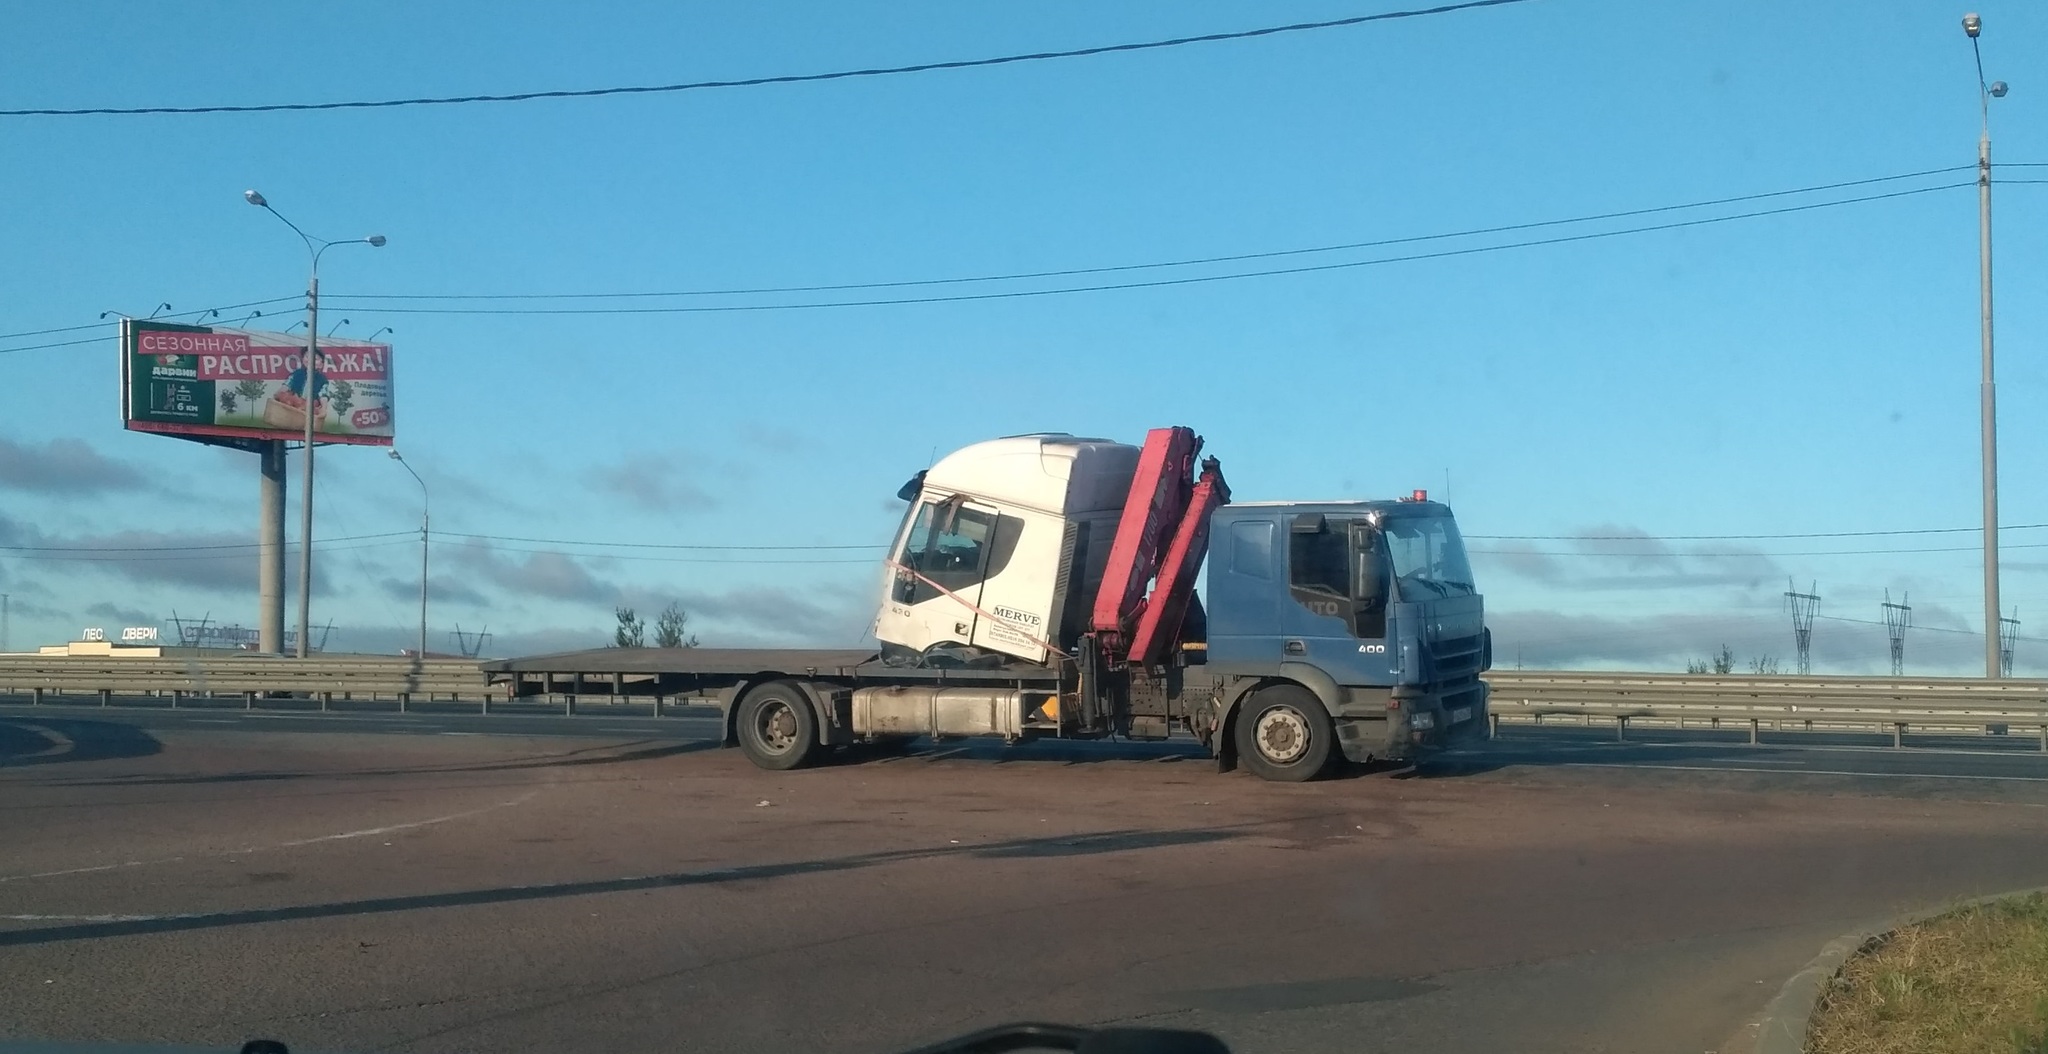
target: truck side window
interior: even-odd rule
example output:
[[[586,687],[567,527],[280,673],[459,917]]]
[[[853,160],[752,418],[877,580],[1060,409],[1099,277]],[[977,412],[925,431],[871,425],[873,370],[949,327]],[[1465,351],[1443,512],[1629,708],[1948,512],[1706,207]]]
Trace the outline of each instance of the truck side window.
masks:
[[[895,563],[914,570],[919,568],[929,541],[931,524],[937,505],[930,503],[919,506],[902,547],[895,556]],[[899,568],[895,573],[891,594],[892,600],[906,605],[915,602],[918,582],[915,576]]]
[[[900,603],[915,604],[943,594],[933,585],[957,592],[978,583],[982,578],[996,519],[994,515],[963,507],[954,502],[929,503],[920,508],[896,560],[909,571],[898,570],[891,597]]]
[[[1263,580],[1270,580],[1272,575],[1274,525],[1268,521],[1244,520],[1233,522],[1230,527],[1229,567],[1232,572]]]
[[[1350,583],[1348,551],[1349,545],[1345,532],[1325,527],[1312,533],[1297,531],[1290,533],[1289,581],[1293,588],[1340,598],[1348,598]]]

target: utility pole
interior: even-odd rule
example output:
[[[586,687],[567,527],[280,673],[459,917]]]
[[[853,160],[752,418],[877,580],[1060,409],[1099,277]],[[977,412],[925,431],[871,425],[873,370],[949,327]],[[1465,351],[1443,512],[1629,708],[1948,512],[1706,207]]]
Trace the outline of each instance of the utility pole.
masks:
[[[0,653],[5,653],[9,651],[10,634],[10,594],[0,593]]]
[[[1812,584],[1808,592],[1803,593],[1796,591],[1796,584],[1788,578],[1788,590],[1786,596],[1792,619],[1797,660],[1797,673],[1801,675],[1810,674],[1810,649],[1813,624],[1821,597],[1817,593],[1817,582]]]
[[[430,535],[430,500],[428,490],[423,480],[395,447],[387,455],[402,465],[421,487],[423,501],[420,533],[421,543],[420,607],[418,658],[423,662],[427,656],[428,570]]]
[[[301,364],[305,376],[302,409],[304,415],[302,477],[302,504],[299,573],[298,632],[295,653],[298,658],[307,658],[310,638],[310,599],[312,588],[313,489],[315,460],[315,418],[320,384],[317,373],[318,349],[318,263],[325,250],[339,244],[364,244],[380,248],[387,243],[383,235],[340,241],[328,241],[308,235],[274,209],[258,191],[251,189],[244,193],[246,202],[270,212],[302,238],[309,252],[310,272],[307,293],[307,348]]]
[[[2000,618],[2000,656],[2003,675],[2008,678],[2012,677],[2016,642],[2020,625],[2016,606],[2011,617]]]
[[[1982,19],[1973,12],[1963,18],[1963,27],[1971,42],[1980,86],[1980,135],[1978,161],[1980,240],[1980,333],[1981,355],[1980,400],[1980,434],[1982,477],[1985,677],[1996,679],[2002,674],[2000,626],[1995,399],[1993,360],[1993,313],[1991,223],[1991,172],[1988,100],[2005,96],[2008,88],[2004,81],[1985,83],[1978,41]]]
[[[1908,594],[1902,594],[1901,603],[1891,603],[1887,588],[1881,608],[1888,634],[1892,676],[1903,676],[1905,635],[1911,624],[1910,618],[1911,612]]]

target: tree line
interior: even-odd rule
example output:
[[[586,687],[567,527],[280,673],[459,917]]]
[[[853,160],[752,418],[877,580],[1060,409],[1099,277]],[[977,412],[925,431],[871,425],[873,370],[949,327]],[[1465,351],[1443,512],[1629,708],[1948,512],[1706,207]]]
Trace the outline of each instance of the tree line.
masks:
[[[700,646],[698,638],[688,631],[688,614],[677,605],[671,602],[658,617],[654,627],[656,648],[692,648]],[[647,626],[632,607],[615,607],[616,625],[612,647],[633,648],[645,647]]]
[[[1686,673],[1697,675],[1707,674],[1726,675],[1733,673],[1736,667],[1736,659],[1730,647],[1724,643],[1718,651],[1706,659],[1688,662]],[[1749,673],[1759,675],[1775,675],[1780,673],[1780,666],[1777,657],[1766,654],[1748,659],[1747,667]]]

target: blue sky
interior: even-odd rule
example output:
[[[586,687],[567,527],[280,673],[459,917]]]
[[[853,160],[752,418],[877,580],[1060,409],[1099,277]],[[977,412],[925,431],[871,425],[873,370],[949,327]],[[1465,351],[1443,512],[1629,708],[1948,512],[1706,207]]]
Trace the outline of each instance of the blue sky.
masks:
[[[1645,208],[1972,164],[1978,103],[1961,8],[1924,2],[1534,0],[1519,6],[1163,50],[851,81],[583,100],[249,115],[0,118],[8,155],[0,333],[84,325],[109,308],[143,314],[296,296],[304,282],[304,249],[285,227],[240,200],[249,186],[317,236],[390,238],[325,257],[323,327],[394,328],[399,445],[432,487],[436,529],[502,539],[436,542],[434,636],[489,624],[497,652],[600,641],[614,603],[684,603],[706,643],[849,642],[865,630],[874,575],[869,551],[767,551],[739,557],[505,540],[795,546],[881,543],[896,521],[895,487],[938,452],[999,434],[1056,429],[1137,440],[1148,427],[1185,422],[1204,433],[1241,499],[1367,497],[1446,488],[1468,534],[1529,540],[1473,541],[1505,663],[1670,667],[1726,641],[1742,655],[1789,652],[1784,579],[1819,580],[1824,616],[1875,621],[1883,590],[1912,593],[1914,669],[1969,669],[1982,612],[1975,553],[1866,552],[1974,546],[1973,535],[1611,543],[1587,539],[1961,528],[1978,522],[1975,195],[1968,188],[1666,231],[1436,259],[1163,287],[934,304],[653,314],[421,314],[419,308],[736,306],[1022,290],[1375,259],[1969,181],[1969,172],[1626,221],[1237,264],[892,291],[613,301],[417,301],[419,294],[658,292],[903,281],[1159,262],[1406,237]],[[1396,3],[1302,2],[1256,4],[608,4],[594,14],[538,4],[61,4],[15,10],[0,64],[0,108],[325,101],[646,84],[860,68],[1145,40],[1394,10]],[[246,544],[255,534],[255,458],[120,429],[113,328],[0,341],[0,526],[17,546]],[[16,647],[177,611],[254,624],[253,556],[160,552],[86,561],[0,552]],[[1997,191],[2003,521],[2045,524],[2047,184]],[[315,622],[335,621],[337,646],[391,650],[411,634],[418,551],[400,537],[324,555]],[[1992,110],[1997,161],[2047,162],[2048,19],[2040,4],[1986,0],[1986,73],[2014,84]],[[355,537],[416,527],[418,488],[378,450],[338,450],[321,460],[318,534]],[[1824,620],[1815,647],[1821,669],[1881,668],[1881,629]],[[2048,549],[2011,548],[2004,590],[2032,627],[2048,618]],[[2021,643],[2021,668],[2048,668],[2048,644]],[[264,323],[298,318],[290,300],[267,308]]]

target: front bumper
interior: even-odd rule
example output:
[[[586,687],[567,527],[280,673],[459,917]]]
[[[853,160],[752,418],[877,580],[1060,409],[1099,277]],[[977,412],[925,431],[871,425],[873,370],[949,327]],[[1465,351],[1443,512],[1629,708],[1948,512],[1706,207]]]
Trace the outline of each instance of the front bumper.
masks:
[[[1488,686],[1478,679],[1445,689],[1396,687],[1393,691],[1384,721],[1341,721],[1338,737],[1346,757],[1355,762],[1371,760],[1410,760],[1486,736],[1488,727]]]

